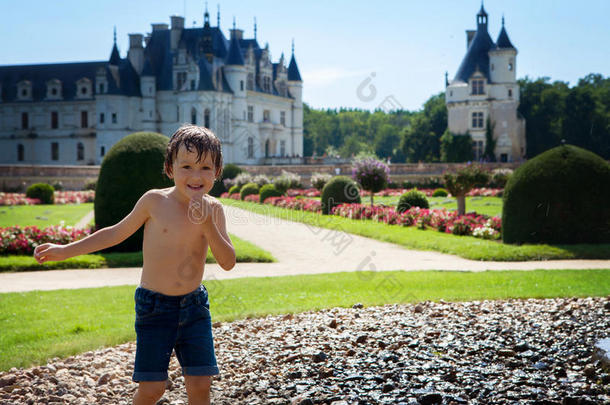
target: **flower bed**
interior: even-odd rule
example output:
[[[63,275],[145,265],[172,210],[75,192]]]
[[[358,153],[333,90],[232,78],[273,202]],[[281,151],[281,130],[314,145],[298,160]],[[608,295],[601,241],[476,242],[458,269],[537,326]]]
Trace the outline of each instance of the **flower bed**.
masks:
[[[54,191],[54,204],[67,204],[89,202],[94,202],[95,192],[94,190],[89,190],[85,191]],[[0,192],[0,206],[27,205],[33,205],[42,203],[39,199],[27,198],[24,193],[8,193]]]
[[[46,242],[61,244],[66,244],[85,237],[93,232],[93,228],[89,227],[82,229],[75,228],[70,226],[55,225],[41,229],[36,226],[25,226],[27,227],[13,226],[4,228],[0,228],[0,255],[29,255],[33,254],[35,247]]]

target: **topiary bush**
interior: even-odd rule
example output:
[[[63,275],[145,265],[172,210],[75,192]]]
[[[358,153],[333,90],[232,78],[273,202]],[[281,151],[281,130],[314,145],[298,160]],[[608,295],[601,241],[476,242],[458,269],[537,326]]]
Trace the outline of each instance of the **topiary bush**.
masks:
[[[137,132],[124,137],[111,148],[105,156],[102,162],[97,183],[94,203],[95,221],[97,229],[115,225],[131,212],[139,198],[147,191],[154,188],[165,188],[173,186],[173,182],[163,173],[166,147],[170,138],[160,134],[149,132]],[[118,245],[104,250],[107,251],[142,251],[143,227]]]
[[[359,188],[353,180],[346,176],[335,176],[323,187],[321,194],[321,201],[322,213],[327,216],[335,205],[336,206],[342,203],[360,203],[361,201]]]
[[[35,183],[28,187],[26,191],[26,197],[31,198],[35,198],[40,200],[42,204],[54,204],[54,189],[51,185],[44,183]]]
[[[229,181],[234,178],[243,171],[240,167],[234,164],[230,163],[224,166],[222,173],[222,178],[215,181],[214,185],[208,194],[217,197],[228,190],[233,184]],[[226,185],[230,184],[230,187]]]
[[[429,207],[429,203],[425,194],[417,189],[413,189],[402,194],[399,200],[397,207],[397,212],[401,213],[408,210],[413,207],[418,207],[428,209]]]
[[[280,176],[276,177],[273,181],[274,187],[284,195],[288,189],[293,188],[302,188],[301,177],[297,174],[283,170]]]
[[[259,192],[259,188],[258,184],[254,183],[247,183],[241,188],[240,193],[240,200],[244,200],[246,196],[253,194],[258,194]]]
[[[527,243],[572,244],[579,243],[610,243],[610,164],[590,151],[571,145],[563,145],[547,151],[528,161],[515,170],[506,185],[503,198],[502,233],[503,242],[516,244]]]
[[[322,190],[326,183],[331,180],[332,176],[331,174],[327,173],[322,173],[314,172],[311,177],[310,180],[312,187],[320,191]]]
[[[263,203],[266,198],[271,197],[277,197],[282,196],[282,193],[278,190],[277,190],[273,184],[266,184],[261,187],[259,192],[260,196],[260,202]]]
[[[230,195],[235,193],[239,193],[240,191],[240,187],[241,186],[235,185],[231,187],[228,192],[229,194]]]
[[[438,188],[436,189],[435,189],[432,195],[434,197],[446,197],[448,196],[448,192],[446,189],[442,188]]]

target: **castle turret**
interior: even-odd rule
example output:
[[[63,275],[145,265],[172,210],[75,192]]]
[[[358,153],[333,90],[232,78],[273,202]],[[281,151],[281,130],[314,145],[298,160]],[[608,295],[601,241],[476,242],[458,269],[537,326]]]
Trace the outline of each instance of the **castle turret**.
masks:
[[[512,44],[509,38],[504,25],[504,17],[502,17],[502,27],[494,48],[490,52],[490,67],[491,81],[498,83],[516,83],[516,60],[517,50]]]
[[[142,45],[143,39],[143,34],[129,34],[129,39],[130,45],[127,56],[132,65],[137,73],[140,74],[142,71],[144,63],[144,49]]]
[[[297,123],[303,123],[303,117],[302,88],[303,83],[296,61],[294,51],[294,40],[292,46],[292,54],[288,69],[287,77],[288,79],[287,84],[290,96],[294,99],[292,107],[292,114],[291,121],[292,125],[291,138],[291,144],[294,149],[290,153],[301,156],[303,156],[303,147],[302,142],[295,142],[296,139],[302,139],[303,130],[302,125],[297,127]]]
[[[246,90],[247,71],[239,42],[244,30],[236,29],[234,24],[233,28],[230,32],[230,45],[226,59],[224,70],[225,76],[234,95],[232,114],[234,119],[243,120],[246,110]]]

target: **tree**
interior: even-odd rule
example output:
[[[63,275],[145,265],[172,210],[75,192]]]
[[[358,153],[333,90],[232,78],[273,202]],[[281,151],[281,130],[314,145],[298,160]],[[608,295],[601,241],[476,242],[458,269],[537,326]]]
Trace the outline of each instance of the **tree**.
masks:
[[[486,139],[485,152],[484,150],[483,158],[491,162],[495,162],[496,160],[495,153],[495,149],[497,141],[493,138],[493,134],[495,125],[495,121],[493,124],[488,116],[487,118],[486,127],[486,134],[485,132]]]
[[[388,184],[390,171],[389,167],[384,163],[374,158],[355,159],[352,169],[352,177],[357,183],[361,185],[362,189],[370,191],[371,207],[373,206],[373,194],[385,188]]]
[[[473,159],[472,137],[469,133],[463,134],[453,134],[447,129],[441,138],[441,161],[444,162],[453,162],[452,163],[469,161]]]
[[[479,165],[473,164],[468,164],[467,166],[454,172],[444,172],[443,177],[445,188],[457,199],[458,211],[458,215],[464,215],[466,210],[465,197],[467,193],[477,186],[481,186],[489,182],[490,174]]]

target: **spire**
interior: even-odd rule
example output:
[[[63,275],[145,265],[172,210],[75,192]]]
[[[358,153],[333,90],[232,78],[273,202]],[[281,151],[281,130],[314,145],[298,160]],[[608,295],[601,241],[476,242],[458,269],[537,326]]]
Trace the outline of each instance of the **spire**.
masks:
[[[297,65],[294,53],[294,39],[292,39],[292,54],[288,69],[288,80],[291,81],[302,81]]]
[[[256,17],[254,17],[254,38],[256,41],[257,37],[257,26]]]
[[[448,87],[449,85],[448,77],[448,73],[446,70],[445,75],[445,87]]]
[[[220,27],[220,6],[221,5],[217,4],[217,27]]]
[[[477,31],[481,28],[487,30],[487,26],[488,16],[484,8],[483,1],[481,3],[481,8],[477,15]]]
[[[233,30],[237,29],[236,28],[236,20],[234,15],[233,17]]]
[[[511,49],[515,49],[508,36],[505,26],[504,15],[502,18],[502,27],[496,42],[496,48]]]
[[[205,4],[204,22],[204,27],[209,27],[209,16],[207,0]]]
[[[118,65],[120,61],[120,55],[117,47],[116,38],[116,25],[114,28],[114,41],[109,62],[110,65]]]

